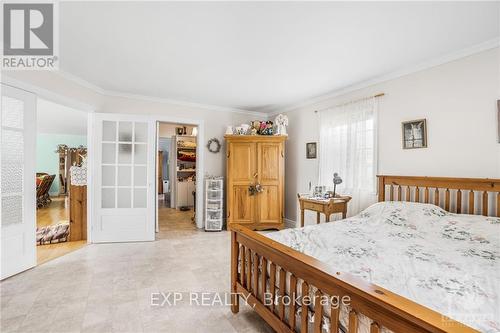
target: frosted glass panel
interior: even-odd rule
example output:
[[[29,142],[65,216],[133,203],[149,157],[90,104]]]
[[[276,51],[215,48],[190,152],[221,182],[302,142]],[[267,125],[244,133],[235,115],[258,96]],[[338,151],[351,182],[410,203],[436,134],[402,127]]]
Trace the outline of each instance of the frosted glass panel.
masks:
[[[115,166],[102,166],[102,185],[105,186],[114,186],[115,184]]]
[[[118,188],[118,200],[117,207],[120,208],[131,208],[131,189],[129,188]]]
[[[2,126],[15,128],[22,129],[23,127],[23,118],[24,102],[20,100],[6,96],[2,96]]]
[[[2,164],[1,173],[2,171],[1,180],[1,186],[3,194],[7,194],[20,193],[23,191],[23,164],[15,163],[10,163],[2,160]]]
[[[4,194],[20,193],[23,189],[23,173],[24,167],[23,163],[24,143],[22,132],[3,129],[2,134],[2,138],[1,157],[2,161],[1,174],[1,187]]]
[[[118,185],[121,186],[131,186],[131,167],[129,166],[118,166]]]
[[[134,208],[146,208],[147,206],[147,190],[145,189],[136,189],[138,188],[134,189]]]
[[[103,188],[102,191],[102,208],[115,208],[115,189],[113,188]]]
[[[116,162],[116,144],[112,143],[103,143],[102,146],[102,163],[105,164],[115,164]]]
[[[119,164],[131,164],[132,162],[132,158],[131,160],[132,154],[132,144],[119,144],[118,161]]]
[[[135,208],[146,208],[147,204],[147,197],[148,171],[146,165],[148,162],[148,147],[147,142],[150,134],[147,122],[111,121],[103,121],[102,136],[104,142],[102,144],[102,164],[101,168],[102,176],[102,197],[101,204],[102,208],[126,209]]]
[[[147,142],[147,123],[135,123],[135,142]]]
[[[135,147],[134,164],[146,164],[147,162],[147,145],[143,144],[136,144],[134,145]]]
[[[103,141],[116,141],[116,122],[112,121],[103,121]]]
[[[6,196],[2,197],[2,205],[1,222],[3,226],[13,224],[22,223],[23,219],[23,197],[20,195],[16,196]]]
[[[127,142],[131,142],[132,140],[132,123],[130,122],[119,122],[119,141]]]
[[[135,166],[134,169],[134,186],[146,186],[147,178],[147,172],[146,167],[140,166]]]

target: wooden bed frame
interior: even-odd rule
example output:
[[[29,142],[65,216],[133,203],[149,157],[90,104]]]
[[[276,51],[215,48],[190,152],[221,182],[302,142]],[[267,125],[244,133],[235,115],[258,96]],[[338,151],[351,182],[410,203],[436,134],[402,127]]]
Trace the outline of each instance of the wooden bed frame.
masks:
[[[314,322],[312,330],[316,333],[322,332],[322,319],[325,309],[319,302],[315,302],[314,309],[294,301],[300,290],[302,295],[308,295],[310,288],[315,287],[314,297],[321,297],[325,295],[350,296],[350,309],[347,328],[347,333],[358,333],[359,315],[369,317],[370,333],[378,333],[384,327],[395,332],[409,333],[416,332],[444,332],[463,333],[478,332],[473,329],[401,296],[349,274],[336,271],[317,260],[272,240],[241,225],[232,225],[231,230],[231,271],[232,313],[239,312],[239,299],[243,296],[249,305],[277,332],[296,332],[307,333],[310,328],[308,324],[308,312],[313,316]],[[500,217],[500,179],[481,179],[459,178],[391,176],[378,176],[379,184],[379,201],[392,200],[402,201],[433,202],[447,210],[462,213],[462,196],[464,191],[468,193],[467,206],[468,212],[486,215],[493,210],[496,216]],[[264,293],[270,293],[274,298],[278,290],[287,290],[288,285],[292,302],[286,305],[283,298],[278,297],[276,304],[266,304]],[[330,333],[339,333],[339,308],[329,307]],[[301,307],[300,320],[296,320],[297,308]],[[494,210],[488,205],[493,201],[496,206]],[[480,198],[481,205],[475,205],[476,198]]]

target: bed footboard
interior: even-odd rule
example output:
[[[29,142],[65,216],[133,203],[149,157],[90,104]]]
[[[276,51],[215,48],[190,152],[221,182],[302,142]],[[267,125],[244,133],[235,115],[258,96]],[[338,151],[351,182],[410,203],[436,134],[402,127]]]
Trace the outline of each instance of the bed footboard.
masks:
[[[242,298],[277,332],[298,332],[302,333],[313,332],[317,333],[324,332],[336,333],[344,330],[349,333],[359,333],[364,332],[377,333],[387,330],[406,333],[419,332],[440,332],[469,333],[477,331],[427,308],[349,274],[334,271],[319,261],[240,225],[232,225],[231,230],[231,285],[232,299],[231,311],[236,314],[239,310],[239,303]]]

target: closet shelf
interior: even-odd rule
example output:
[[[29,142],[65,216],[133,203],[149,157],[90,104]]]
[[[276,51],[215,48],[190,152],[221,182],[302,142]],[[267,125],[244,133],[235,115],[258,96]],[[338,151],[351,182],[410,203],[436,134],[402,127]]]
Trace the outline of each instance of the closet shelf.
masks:
[[[171,154],[173,165],[173,179],[176,179],[174,186],[175,208],[179,209],[181,207],[186,206],[190,207],[194,206],[194,198],[193,193],[196,189],[195,184],[196,166],[196,136],[184,135],[175,135],[173,142],[173,148]]]

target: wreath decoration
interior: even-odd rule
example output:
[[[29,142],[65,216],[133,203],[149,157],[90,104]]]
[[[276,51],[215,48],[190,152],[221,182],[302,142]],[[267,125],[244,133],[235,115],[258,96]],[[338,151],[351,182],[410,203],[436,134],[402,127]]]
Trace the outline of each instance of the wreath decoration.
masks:
[[[211,153],[217,153],[219,152],[221,148],[221,144],[217,138],[213,138],[209,140],[206,146]]]

